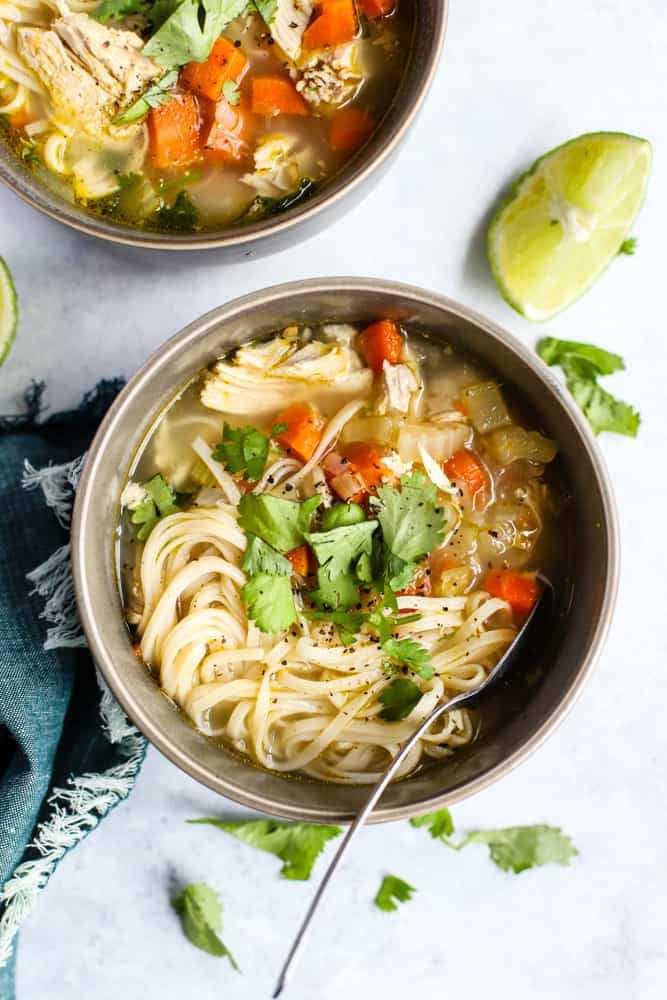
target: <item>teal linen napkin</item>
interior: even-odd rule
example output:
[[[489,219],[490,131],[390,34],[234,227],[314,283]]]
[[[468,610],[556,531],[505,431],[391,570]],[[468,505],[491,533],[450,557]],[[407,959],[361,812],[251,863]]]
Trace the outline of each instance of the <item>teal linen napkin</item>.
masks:
[[[119,380],[104,381],[85,396],[79,408],[40,419],[44,384],[33,384],[25,393],[26,413],[0,419],[0,837],[0,999],[14,999],[15,934],[64,854],[90,832],[110,809],[129,794],[145,754],[145,743],[107,691],[102,690],[78,623],[72,587],[69,556],[69,522],[72,499],[85,452],[102,417],[123,383]]]

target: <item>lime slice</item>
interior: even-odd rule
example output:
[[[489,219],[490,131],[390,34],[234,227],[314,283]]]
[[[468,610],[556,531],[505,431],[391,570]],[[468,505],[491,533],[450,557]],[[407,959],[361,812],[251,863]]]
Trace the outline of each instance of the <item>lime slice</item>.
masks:
[[[652,155],[650,142],[622,133],[600,132],[580,136],[542,156],[519,180],[509,198],[498,210],[488,231],[488,251],[492,270],[500,291],[510,305],[531,321],[540,321],[549,318],[569,305],[589,288],[618,252],[630,229],[642,204],[649,177]]]
[[[0,256],[0,366],[2,365],[9,351],[15,335],[18,321],[18,307],[16,291],[8,268],[4,260]]]

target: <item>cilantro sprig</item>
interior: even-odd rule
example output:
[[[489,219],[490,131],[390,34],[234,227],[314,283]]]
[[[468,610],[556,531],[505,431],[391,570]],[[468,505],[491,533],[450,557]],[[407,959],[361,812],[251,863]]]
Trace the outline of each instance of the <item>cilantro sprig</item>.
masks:
[[[402,903],[410,900],[417,890],[412,886],[401,878],[391,875],[387,875],[383,879],[379,889],[374,900],[375,905],[381,910],[385,912],[397,911],[398,907],[397,903]]]
[[[265,819],[242,821],[227,821],[214,818],[188,820],[192,824],[206,824],[230,834],[249,846],[275,855],[284,863],[280,873],[284,878],[292,880],[309,880],[314,863],[328,841],[340,835],[342,831],[339,826],[283,822]]]
[[[318,588],[309,595],[318,607],[332,610],[347,609],[358,603],[360,595],[360,585],[372,581],[370,559],[373,549],[373,534],[378,526],[378,521],[372,520],[339,527],[326,532],[306,533],[305,538],[314,551],[318,564],[317,580]]]
[[[160,473],[140,484],[146,494],[142,502],[132,510],[131,523],[139,526],[137,536],[140,541],[146,541],[153,528],[161,518],[179,511],[176,494]]]
[[[250,426],[232,428],[226,421],[223,427],[222,439],[213,451],[213,458],[223,463],[228,470],[233,473],[244,473],[248,482],[255,482],[261,478],[265,470],[270,446],[270,438]]]
[[[229,23],[246,11],[250,5],[248,0],[181,0],[150,39],[144,47],[143,53],[161,65],[168,66],[182,66],[191,61],[202,62],[206,61],[215,42]]]
[[[557,338],[548,337],[542,339],[537,346],[538,355],[550,366],[560,366],[564,374],[567,386],[596,434],[607,431],[635,437],[639,431],[640,415],[630,404],[616,398],[598,384],[598,378],[625,369],[624,361],[619,355],[609,352],[592,344],[561,340]]]
[[[222,905],[215,891],[204,882],[188,885],[179,896],[172,899],[172,906],[179,915],[184,933],[193,945],[208,953],[217,957],[227,957],[235,970],[240,973],[239,967],[231,953],[220,937],[222,929]]]
[[[409,716],[422,697],[422,691],[412,679],[400,677],[394,680],[379,694],[379,700],[385,707],[380,713],[380,718],[386,721],[393,722],[401,721]]]
[[[391,590],[398,591],[409,585],[417,569],[417,564],[442,542],[446,521],[445,511],[437,503],[437,490],[420,471],[415,471],[401,476],[401,489],[394,486],[379,486],[377,497],[371,497],[370,503],[381,527],[384,547],[385,570]]]
[[[313,514],[322,502],[322,496],[315,496],[301,503],[265,494],[247,493],[239,501],[239,525],[247,533],[256,535],[281,553],[286,553],[301,545],[310,529]]]
[[[179,72],[177,68],[171,67],[155,82],[146,90],[144,94],[131,105],[121,114],[113,119],[112,125],[128,124],[142,118],[152,109],[168,103],[172,98],[171,88],[175,86],[178,79]]]
[[[472,843],[483,843],[489,847],[491,860],[504,871],[512,871],[517,874],[529,869],[549,864],[568,865],[578,853],[571,840],[560,828],[542,824],[528,825],[486,830],[473,830],[457,843],[450,839],[456,830],[449,810],[443,809],[411,820],[411,826],[427,828],[432,837],[440,840],[453,850],[460,850]]]

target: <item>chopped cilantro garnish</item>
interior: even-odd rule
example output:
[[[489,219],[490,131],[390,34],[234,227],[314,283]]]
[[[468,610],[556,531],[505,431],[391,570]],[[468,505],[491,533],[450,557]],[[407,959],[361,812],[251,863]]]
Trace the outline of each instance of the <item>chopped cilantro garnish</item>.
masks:
[[[256,535],[248,534],[248,544],[241,564],[244,571],[252,576],[262,574],[289,576],[292,570],[292,565],[289,560],[279,553]]]
[[[374,901],[376,906],[385,913],[398,910],[397,902],[405,902],[410,900],[416,889],[403,880],[393,875],[389,875],[384,877]]]
[[[318,606],[334,610],[346,609],[359,602],[359,583],[368,581],[369,561],[372,550],[372,535],[378,525],[378,521],[366,521],[317,533],[306,533],[305,537],[313,549],[318,562],[318,589],[309,595]]]
[[[413,578],[418,562],[441,543],[445,525],[445,514],[443,508],[437,505],[437,488],[429,483],[423,473],[417,471],[402,476],[400,489],[394,486],[382,486],[378,488],[378,497],[372,497],[370,501],[382,529],[385,551],[385,570],[391,589],[397,591],[405,588]]]
[[[274,548],[283,553],[290,551],[300,545],[309,531],[313,513],[322,502],[322,496],[316,496],[300,503],[264,494],[258,495],[249,492],[243,496],[239,503],[239,525],[245,532],[257,535]]]
[[[251,426],[233,428],[226,422],[223,427],[222,440],[213,451],[213,458],[223,463],[228,470],[233,473],[244,472],[246,479],[250,482],[255,482],[260,479],[265,470],[269,451],[269,438]]]
[[[176,495],[171,487],[159,473],[141,484],[147,495],[141,503],[132,511],[131,522],[140,526],[136,536],[142,541],[146,540],[159,518],[178,512],[179,508],[176,502]]]
[[[318,187],[317,183],[309,178],[302,178],[297,190],[280,198],[257,195],[249,207],[237,221],[241,224],[249,224],[286,211],[311,197],[316,191]]]
[[[169,102],[173,96],[171,89],[177,84],[179,72],[177,68],[170,68],[155,82],[145,91],[143,95],[139,98],[122,113],[113,120],[112,124],[116,125],[127,124],[143,118],[152,108],[156,108]],[[98,20],[102,19],[98,15]]]
[[[237,106],[240,102],[241,95],[239,85],[234,80],[228,79],[224,81],[222,88],[222,94],[231,106]]]
[[[131,14],[142,12],[147,5],[147,0],[102,0],[98,7],[89,15],[101,23],[105,24],[110,20],[117,20]]]
[[[187,191],[181,190],[171,206],[162,206],[154,213],[153,220],[156,225],[163,229],[178,231],[191,231],[196,228],[198,221],[198,213]]]
[[[170,66],[182,66],[191,61],[206,62],[215,42],[229,23],[244,12],[249,6],[249,0],[183,0],[173,10],[144,47],[143,54],[148,56],[161,65]]]
[[[640,414],[629,404],[617,399],[599,385],[597,378],[624,369],[624,363],[621,357],[591,344],[560,340],[556,338],[544,338],[537,344],[537,352],[548,365],[561,367],[565,376],[567,386],[595,432],[608,431],[635,437],[640,425]]]
[[[396,678],[380,693],[379,700],[385,707],[380,714],[381,719],[392,722],[400,721],[408,717],[422,697],[422,692],[414,682],[407,678]]]
[[[281,873],[284,878],[295,880],[305,880],[309,879],[315,861],[328,841],[340,835],[342,831],[338,826],[282,822],[265,819],[245,821],[226,821],[212,818],[187,821],[194,824],[209,824],[232,835],[243,842],[258,849],[274,854],[284,862]]]
[[[216,957],[227,957],[235,970],[240,971],[233,956],[219,936],[222,929],[222,906],[215,891],[204,882],[189,885],[180,895],[172,899],[172,905],[180,917],[184,933],[193,945]]]
[[[430,680],[434,675],[434,670],[431,660],[431,654],[423,645],[410,638],[396,640],[390,638],[382,643],[382,649],[387,655],[409,667],[424,680]]]
[[[241,595],[248,605],[248,614],[262,632],[277,633],[288,628],[298,619],[293,594],[288,576],[260,573],[250,577],[242,589]]]

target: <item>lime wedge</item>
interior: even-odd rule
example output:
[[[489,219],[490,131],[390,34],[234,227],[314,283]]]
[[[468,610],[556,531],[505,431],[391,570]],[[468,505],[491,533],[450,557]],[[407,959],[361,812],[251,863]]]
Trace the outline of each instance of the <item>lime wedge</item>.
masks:
[[[8,268],[4,260],[0,256],[0,366],[2,365],[9,351],[16,332],[18,320],[18,307],[16,291]]]
[[[648,141],[621,133],[601,132],[583,135],[564,144],[537,160],[530,170],[520,178],[510,196],[495,215],[488,233],[488,250],[492,271],[501,293],[510,305],[531,321],[546,320],[569,305],[589,288],[619,251],[630,230],[643,201],[651,166],[652,152]]]

